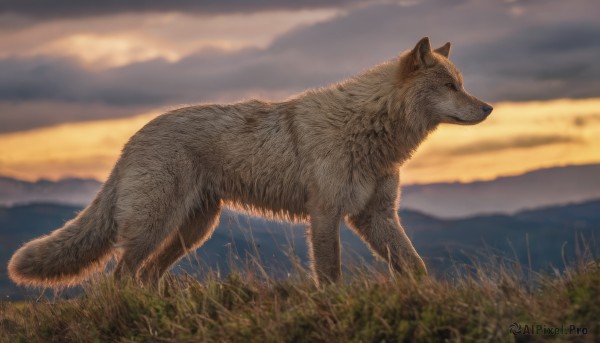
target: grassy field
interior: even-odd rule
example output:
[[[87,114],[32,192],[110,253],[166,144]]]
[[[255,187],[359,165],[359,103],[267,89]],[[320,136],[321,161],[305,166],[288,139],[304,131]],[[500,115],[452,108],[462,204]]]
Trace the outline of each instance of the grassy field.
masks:
[[[285,280],[272,280],[258,272],[236,272],[223,279],[208,277],[203,283],[186,276],[167,276],[158,292],[139,288],[127,283],[117,284],[109,278],[99,278],[86,285],[84,294],[74,299],[30,301],[16,303],[0,302],[0,342],[223,342],[318,342],[477,341],[500,342],[525,341],[600,341],[600,270],[594,262],[560,275],[551,276],[529,275],[520,268],[480,267],[451,280],[440,280],[430,277],[419,280],[363,270],[345,274],[346,281],[318,289],[305,277],[295,277]],[[513,335],[508,328],[514,323],[513,331],[520,329],[521,334]]]

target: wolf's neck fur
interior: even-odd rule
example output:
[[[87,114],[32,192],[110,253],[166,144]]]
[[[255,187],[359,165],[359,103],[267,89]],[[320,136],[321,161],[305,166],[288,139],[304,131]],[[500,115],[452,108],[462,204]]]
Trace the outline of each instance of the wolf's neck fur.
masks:
[[[321,105],[330,110],[322,114],[331,118],[327,121],[341,123],[338,128],[343,131],[344,142],[350,153],[353,166],[363,165],[364,168],[358,168],[366,173],[383,172],[392,168],[397,168],[409,159],[418,146],[437,125],[431,123],[417,101],[419,96],[410,90],[407,83],[399,74],[400,59],[396,58],[374,67],[350,79],[316,93],[325,92],[328,97],[318,96],[312,100],[325,99]]]

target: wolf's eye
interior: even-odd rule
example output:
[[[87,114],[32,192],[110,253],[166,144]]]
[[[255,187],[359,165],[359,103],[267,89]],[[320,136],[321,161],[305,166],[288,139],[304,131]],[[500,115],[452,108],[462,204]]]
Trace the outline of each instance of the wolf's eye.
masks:
[[[457,91],[458,90],[455,84],[453,83],[447,83],[444,85],[454,91]]]

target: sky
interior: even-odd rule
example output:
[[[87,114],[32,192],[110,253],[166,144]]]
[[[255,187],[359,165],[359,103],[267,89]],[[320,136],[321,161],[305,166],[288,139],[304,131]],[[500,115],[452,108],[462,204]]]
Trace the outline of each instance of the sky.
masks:
[[[239,101],[255,97],[273,101],[283,100],[306,89],[325,86],[344,79],[413,47],[422,36],[429,36],[434,46],[452,42],[451,59],[463,73],[466,90],[496,107],[488,121],[472,127],[443,125],[434,132],[402,171],[404,183],[482,180],[552,166],[600,162],[600,24],[597,19],[600,3],[594,0],[536,0],[488,1],[466,0],[396,1],[201,1],[181,0],[137,1],[7,0],[0,7],[0,174],[28,180],[43,178],[86,177],[105,179],[127,138],[153,117],[167,110],[195,103]]]

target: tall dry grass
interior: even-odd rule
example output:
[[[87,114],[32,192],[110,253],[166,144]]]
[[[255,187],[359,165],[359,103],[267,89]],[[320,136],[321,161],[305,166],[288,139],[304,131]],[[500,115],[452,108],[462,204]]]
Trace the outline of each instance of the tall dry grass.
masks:
[[[311,342],[484,341],[488,342],[537,341],[600,341],[600,269],[597,262],[577,265],[558,275],[535,275],[522,266],[500,264],[480,265],[445,279],[430,277],[415,279],[364,268],[356,268],[345,275],[346,281],[316,289],[299,264],[296,273],[286,279],[273,279],[252,260],[245,271],[234,271],[224,278],[209,273],[202,282],[187,275],[165,277],[158,292],[140,288],[128,282],[117,283],[108,277],[99,277],[85,285],[85,293],[74,299],[28,301],[18,303],[0,302],[0,342],[234,342]],[[513,335],[508,329],[514,322],[531,328],[529,334]],[[579,334],[568,334],[572,324],[579,329]],[[564,328],[558,334],[552,328]]]

